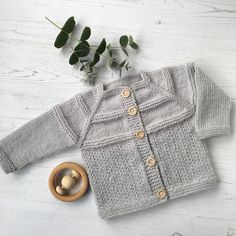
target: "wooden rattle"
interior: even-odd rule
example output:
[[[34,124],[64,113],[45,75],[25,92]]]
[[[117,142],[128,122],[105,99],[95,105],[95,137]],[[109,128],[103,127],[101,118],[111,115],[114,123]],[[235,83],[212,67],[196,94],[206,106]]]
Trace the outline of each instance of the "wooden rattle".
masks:
[[[65,195],[66,191],[70,190],[70,188],[71,190],[79,179],[80,178],[80,174],[77,171],[73,170],[72,171],[71,170],[72,174],[73,175],[66,175],[62,178],[61,183],[61,187],[59,184],[56,188],[56,192],[61,195]]]
[[[55,167],[51,173],[48,180],[49,188],[52,194],[59,200],[69,202],[74,201],[80,198],[84,195],[87,190],[88,186],[88,177],[86,172],[84,168],[78,164],[73,162],[64,162]],[[58,177],[62,171],[67,169],[71,169],[71,175],[65,175],[61,180],[61,185],[59,185],[55,186],[57,181]],[[82,180],[82,184],[80,188],[79,192],[75,193],[76,194],[70,195],[68,194],[70,190],[74,187],[76,183],[80,179]]]

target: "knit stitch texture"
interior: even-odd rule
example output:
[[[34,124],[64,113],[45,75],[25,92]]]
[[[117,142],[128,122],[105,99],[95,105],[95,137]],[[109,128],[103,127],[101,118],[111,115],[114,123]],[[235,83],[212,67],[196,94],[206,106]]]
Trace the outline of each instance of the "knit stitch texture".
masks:
[[[79,147],[86,165],[91,187],[94,193],[99,216],[106,219],[149,208],[189,194],[210,188],[217,182],[216,174],[209,155],[205,140],[211,137],[231,133],[230,115],[232,101],[193,61],[180,65],[167,67],[147,72],[142,70],[135,74],[128,75],[107,84],[99,83],[86,92],[76,94],[68,100],[54,106],[49,110],[37,117],[29,121],[0,141],[0,163],[5,173],[11,173],[27,165],[32,162],[49,156],[69,147]],[[136,108],[137,113],[131,114],[127,111],[132,107]],[[124,89],[128,89],[130,96],[122,96]],[[148,157],[152,159],[152,166],[147,162]],[[141,136],[137,136],[137,131],[143,132]]]

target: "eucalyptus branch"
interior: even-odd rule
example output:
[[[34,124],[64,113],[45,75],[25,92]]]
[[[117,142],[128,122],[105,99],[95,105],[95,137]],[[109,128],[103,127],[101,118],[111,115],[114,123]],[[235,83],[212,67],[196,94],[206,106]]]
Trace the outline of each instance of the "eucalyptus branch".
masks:
[[[83,71],[87,80],[93,78],[95,73],[94,70],[95,65],[100,61],[100,56],[105,57],[103,54],[106,49],[108,51],[109,61],[109,68],[119,70],[120,72],[120,77],[123,67],[127,70],[130,68],[128,60],[129,55],[127,49],[127,45],[134,49],[138,49],[138,45],[134,41],[132,36],[122,35],[119,40],[120,46],[112,46],[109,42],[108,46],[104,37],[99,45],[90,45],[88,41],[91,34],[91,29],[85,26],[79,39],[70,33],[72,33],[75,27],[75,22],[74,17],[70,17],[65,23],[63,27],[58,26],[58,25],[47,17],[44,18],[47,20],[60,30],[60,31],[53,45],[57,48],[62,48],[67,42],[69,38],[70,38],[78,43],[76,47],[73,48],[70,44],[69,46],[72,51],[69,61],[70,64],[73,65],[77,63],[81,63],[80,71]],[[117,58],[113,56],[113,55],[116,50],[122,50],[126,57],[122,62],[118,62]],[[92,50],[93,52],[93,58],[87,59],[81,59],[89,55]]]

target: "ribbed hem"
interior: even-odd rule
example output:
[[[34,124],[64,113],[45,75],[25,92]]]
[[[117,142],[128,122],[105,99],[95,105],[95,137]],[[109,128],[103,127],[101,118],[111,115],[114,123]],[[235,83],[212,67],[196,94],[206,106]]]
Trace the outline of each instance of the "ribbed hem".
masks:
[[[0,165],[5,173],[6,174],[13,172],[17,169],[11,161],[7,156],[5,152],[1,149],[1,146],[0,149]]]
[[[112,218],[128,214],[137,212],[157,206],[164,203],[168,201],[167,198],[162,200],[155,199],[157,200],[146,201],[141,204],[140,203],[131,205],[132,206],[127,207],[123,207],[118,210],[111,211],[107,210],[104,210],[98,209],[98,212],[99,216],[105,220],[108,220]]]
[[[136,212],[138,212],[149,208],[156,207],[171,200],[173,200],[177,198],[184,197],[188,195],[202,191],[211,189],[216,186],[217,182],[217,181],[214,177],[214,179],[198,184],[194,184],[188,187],[178,188],[177,187],[174,191],[172,190],[169,191],[167,188],[168,196],[168,197],[162,200],[156,200],[158,199],[147,201],[146,201],[141,204],[140,203],[132,205],[128,207],[123,207],[118,210],[108,210],[98,209],[98,213],[100,217],[106,220],[108,220],[111,218]]]

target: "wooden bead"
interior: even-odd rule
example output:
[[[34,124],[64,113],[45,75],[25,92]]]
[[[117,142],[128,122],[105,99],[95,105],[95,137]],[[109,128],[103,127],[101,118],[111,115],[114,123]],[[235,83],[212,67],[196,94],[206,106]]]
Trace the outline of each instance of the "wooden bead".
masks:
[[[76,179],[77,181],[80,177],[80,175],[77,171],[73,170],[72,171],[72,177]]]
[[[65,195],[65,191],[62,187],[58,185],[56,188],[56,192],[61,195]]]
[[[71,189],[74,185],[75,185],[76,181],[73,177],[69,175],[65,175],[62,179],[61,184],[62,184],[62,188],[66,189],[67,190]]]

